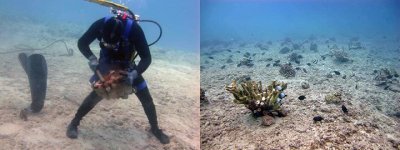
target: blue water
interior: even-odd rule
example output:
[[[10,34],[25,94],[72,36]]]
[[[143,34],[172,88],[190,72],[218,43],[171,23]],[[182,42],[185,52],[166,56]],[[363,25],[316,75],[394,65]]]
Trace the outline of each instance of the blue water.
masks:
[[[199,33],[200,29],[199,24],[199,0],[193,0],[188,1],[176,0],[163,1],[151,0],[125,0],[123,1],[114,1],[123,3],[127,6],[135,13],[140,15],[142,19],[151,19],[160,23],[163,28],[163,36],[156,46],[168,49],[176,49],[188,51],[199,51]],[[3,1],[0,2],[0,14],[7,15],[17,18],[20,16],[26,16],[35,21],[55,23],[73,23],[78,24],[85,30],[96,20],[106,16],[110,16],[109,8],[82,0],[28,0],[30,1],[23,0]],[[149,43],[155,40],[158,35],[158,29],[155,25],[146,23],[141,23]]]
[[[217,39],[224,40],[239,39],[256,40],[281,39],[285,37],[299,38],[308,37],[311,35],[330,36],[348,36],[371,37],[375,36],[400,37],[400,0],[201,0],[201,40]]]

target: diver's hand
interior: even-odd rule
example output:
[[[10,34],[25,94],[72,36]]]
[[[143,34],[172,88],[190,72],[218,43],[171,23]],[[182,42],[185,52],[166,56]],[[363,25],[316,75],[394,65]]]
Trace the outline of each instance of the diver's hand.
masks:
[[[97,59],[96,56],[93,55],[89,57],[89,61],[88,64],[91,70],[94,71],[97,69],[98,64],[99,64]]]
[[[130,70],[132,71],[128,71],[127,74],[128,79],[130,84],[133,84],[133,82],[138,76],[138,74],[136,70]]]

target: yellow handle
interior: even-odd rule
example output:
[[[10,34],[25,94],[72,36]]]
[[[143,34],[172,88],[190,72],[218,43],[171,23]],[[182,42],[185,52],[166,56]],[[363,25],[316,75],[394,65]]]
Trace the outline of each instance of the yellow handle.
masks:
[[[128,7],[125,6],[121,4],[116,3],[111,1],[105,0],[85,0],[87,1],[95,3],[108,7],[112,7],[112,8],[125,11],[128,10]]]

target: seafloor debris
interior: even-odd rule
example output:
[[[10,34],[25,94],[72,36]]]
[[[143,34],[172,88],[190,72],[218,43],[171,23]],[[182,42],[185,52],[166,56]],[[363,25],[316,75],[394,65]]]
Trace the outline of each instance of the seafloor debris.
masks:
[[[286,54],[290,52],[291,51],[290,48],[287,47],[283,47],[280,51],[279,53],[284,54]]]
[[[287,88],[287,83],[274,81],[264,89],[263,89],[261,81],[257,82],[253,81],[249,81],[241,83],[242,84],[237,84],[235,80],[229,85],[225,87],[226,90],[233,94],[234,98],[234,102],[238,104],[244,104],[246,108],[252,111],[254,117],[265,116],[270,116],[263,118],[263,125],[270,125],[274,123],[273,118],[274,116],[283,117],[287,115],[287,111],[286,111],[281,108],[283,97],[284,99],[286,95],[282,92]]]
[[[335,104],[338,104],[342,102],[342,94],[339,92],[334,92],[336,93],[332,93],[325,96],[325,102],[328,104],[333,104],[331,103]]]
[[[374,79],[374,80],[381,81],[385,81],[389,79],[391,79],[395,77],[395,78],[399,77],[399,75],[395,69],[381,68],[383,69],[378,70],[380,71],[375,70],[374,73],[378,74],[377,75]]]
[[[274,67],[279,66],[280,66],[280,60],[276,60],[273,64]]]
[[[305,82],[302,82],[301,85],[303,89],[307,89],[311,87],[310,86],[309,83]]]
[[[383,87],[384,90],[389,90],[395,92],[400,92],[400,82],[397,78],[399,77],[399,75],[395,69],[392,69],[384,68],[377,71],[376,69],[373,73],[377,75],[373,78],[378,82],[375,85],[379,87]]]
[[[267,126],[269,126],[275,123],[275,121],[274,117],[267,115],[266,115],[262,117],[262,125]]]
[[[242,65],[250,67],[254,66],[253,61],[251,58],[252,57],[243,57],[243,58],[239,63],[237,66],[237,67],[244,66]]]
[[[205,94],[205,89],[204,91],[201,87],[200,89],[200,103],[203,103],[201,104],[206,103],[208,102],[207,96],[206,98]]]
[[[350,61],[348,53],[347,54],[344,50],[340,49],[331,49],[331,54],[334,58],[335,56],[335,61],[340,62],[346,62]]]
[[[296,53],[293,53],[288,56],[289,60],[289,61],[294,62],[298,64],[300,64],[300,59],[304,58],[303,57],[303,56]]]
[[[287,78],[291,77],[295,77],[296,73],[296,72],[291,65],[292,64],[284,64],[282,65],[281,66],[279,72],[281,75]]]
[[[342,111],[346,114],[348,114],[348,110],[346,106],[344,105],[341,106]]]
[[[323,120],[324,118],[320,116],[316,116],[313,118],[314,122],[318,122]]]

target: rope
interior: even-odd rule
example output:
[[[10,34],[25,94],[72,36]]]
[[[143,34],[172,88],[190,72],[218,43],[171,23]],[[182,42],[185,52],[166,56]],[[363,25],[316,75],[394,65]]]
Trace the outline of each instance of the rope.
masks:
[[[73,49],[68,48],[68,47],[65,41],[63,40],[56,40],[54,41],[46,46],[45,46],[41,48],[14,48],[17,50],[2,52],[0,52],[0,54],[7,54],[20,52],[29,51],[34,51],[43,50],[48,48],[56,43],[61,42],[63,43],[67,51],[66,57],[67,56],[72,56],[73,54]]]

